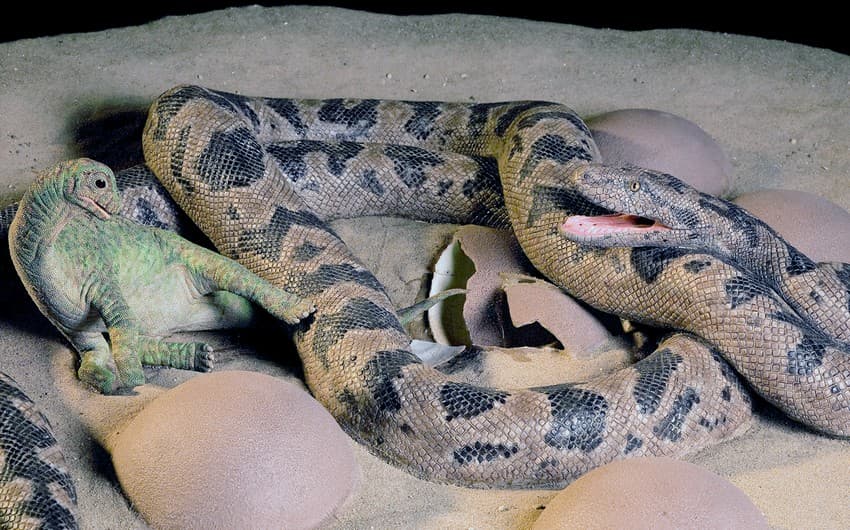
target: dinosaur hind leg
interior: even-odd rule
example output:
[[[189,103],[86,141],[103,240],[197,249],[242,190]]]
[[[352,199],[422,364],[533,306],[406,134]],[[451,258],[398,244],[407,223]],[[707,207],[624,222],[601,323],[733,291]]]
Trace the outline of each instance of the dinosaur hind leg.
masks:
[[[63,330],[74,348],[80,355],[80,364],[77,373],[80,380],[104,393],[110,393],[116,391],[118,380],[118,369],[111,353],[109,344],[100,331],[83,331],[71,332]]]

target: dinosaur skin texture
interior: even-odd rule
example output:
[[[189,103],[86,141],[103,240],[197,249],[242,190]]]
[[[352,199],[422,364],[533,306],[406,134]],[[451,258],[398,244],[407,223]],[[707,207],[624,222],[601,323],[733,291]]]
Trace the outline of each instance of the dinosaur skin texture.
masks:
[[[142,365],[157,365],[208,372],[214,364],[213,348],[201,342],[166,342],[161,338],[177,331],[246,326],[255,314],[251,301],[288,324],[295,324],[315,311],[312,302],[271,285],[236,262],[189,242],[169,231],[140,226],[118,215],[121,202],[113,172],[102,164],[85,158],[62,163],[41,174],[22,200],[10,230],[10,245],[14,266],[40,311],[62,332],[82,358],[78,372],[80,379],[106,394],[145,383]],[[102,335],[107,330],[109,341]]]

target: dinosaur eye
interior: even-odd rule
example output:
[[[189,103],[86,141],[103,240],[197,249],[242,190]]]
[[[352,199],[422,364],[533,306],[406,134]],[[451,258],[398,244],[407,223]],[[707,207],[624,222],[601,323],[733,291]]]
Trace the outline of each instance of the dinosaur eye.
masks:
[[[639,191],[640,189],[640,182],[637,180],[633,180],[629,182],[629,187],[630,191],[635,192]]]
[[[102,189],[106,187],[107,185],[106,181],[104,179],[98,178],[95,182],[95,186],[98,188]]]

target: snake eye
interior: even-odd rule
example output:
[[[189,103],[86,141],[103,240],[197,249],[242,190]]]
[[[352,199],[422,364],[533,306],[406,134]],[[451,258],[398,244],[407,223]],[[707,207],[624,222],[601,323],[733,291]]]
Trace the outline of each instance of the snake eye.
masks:
[[[106,181],[102,178],[98,178],[95,182],[95,186],[98,188],[102,189],[106,187],[107,185]]]
[[[631,180],[629,183],[629,187],[630,191],[635,192],[639,191],[640,189],[640,181],[636,180]]]

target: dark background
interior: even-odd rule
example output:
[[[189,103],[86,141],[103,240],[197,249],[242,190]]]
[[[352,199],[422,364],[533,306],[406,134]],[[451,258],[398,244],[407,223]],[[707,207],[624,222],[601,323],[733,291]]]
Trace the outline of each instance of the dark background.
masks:
[[[686,1],[662,7],[640,0],[621,6],[610,0],[553,0],[544,4],[520,0],[495,0],[483,6],[469,2],[406,2],[397,0],[393,3],[360,1],[324,2],[293,2],[312,5],[329,5],[382,13],[400,14],[473,13],[552,21],[592,27],[631,30],[686,28],[756,36],[793,42],[829,49],[850,55],[850,22],[835,9],[829,9],[812,2],[767,3],[767,7],[756,8],[744,2],[728,5],[715,1]],[[148,0],[125,0],[108,4],[90,5],[85,2],[67,2],[52,6],[26,0],[14,3],[16,9],[4,8],[4,24],[0,30],[0,42],[25,38],[95,30],[140,24],[166,16],[196,13],[228,7],[255,4],[276,5],[282,2],[198,1],[194,2],[177,0],[165,3]],[[497,1],[504,6],[496,6]]]

